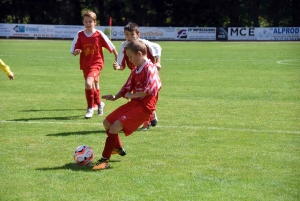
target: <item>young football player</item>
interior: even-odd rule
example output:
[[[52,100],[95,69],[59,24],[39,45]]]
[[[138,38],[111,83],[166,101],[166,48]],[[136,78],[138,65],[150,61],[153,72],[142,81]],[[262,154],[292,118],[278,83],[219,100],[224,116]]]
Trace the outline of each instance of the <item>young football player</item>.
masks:
[[[153,113],[156,109],[156,104],[158,100],[158,93],[162,86],[157,67],[146,56],[147,49],[145,44],[139,40],[135,40],[127,43],[125,47],[126,53],[130,61],[136,66],[131,72],[126,82],[116,95],[105,95],[101,97],[104,99],[114,101],[122,97],[130,100],[130,101],[121,106],[108,115],[103,122],[104,128],[106,129],[107,137],[102,154],[102,158],[98,160],[97,164],[93,166],[93,170],[102,170],[110,167],[109,160],[112,154],[118,154],[122,156],[126,156],[126,152],[121,143],[119,133],[122,131],[127,136],[131,135],[142,123],[148,119],[149,115]]]
[[[151,60],[156,66],[159,71],[161,68],[160,60],[161,58],[161,51],[162,49],[160,45],[156,43],[154,43],[144,39],[141,39],[140,36],[139,26],[135,23],[131,22],[129,22],[124,28],[125,41],[121,44],[118,54],[117,61],[114,62],[113,66],[115,70],[123,70],[127,67],[131,70],[135,67],[133,63],[129,61],[129,59],[126,54],[125,49],[126,44],[131,41],[135,40],[139,40],[145,44],[147,49],[147,58]],[[158,119],[155,110],[143,124],[141,130],[145,130],[149,129],[150,125],[152,126],[156,126]]]
[[[78,32],[74,38],[72,43],[70,52],[75,56],[80,54],[80,68],[83,72],[83,74],[85,81],[85,93],[87,104],[87,108],[85,118],[91,118],[94,112],[93,108],[94,104],[98,105],[98,115],[103,115],[103,109],[105,105],[100,99],[100,94],[99,77],[102,70],[104,66],[104,57],[102,48],[106,48],[110,53],[113,52],[116,61],[117,57],[117,52],[114,45],[109,39],[102,31],[95,29],[96,23],[97,18],[95,13],[91,11],[86,11],[83,15],[83,22],[85,29]]]

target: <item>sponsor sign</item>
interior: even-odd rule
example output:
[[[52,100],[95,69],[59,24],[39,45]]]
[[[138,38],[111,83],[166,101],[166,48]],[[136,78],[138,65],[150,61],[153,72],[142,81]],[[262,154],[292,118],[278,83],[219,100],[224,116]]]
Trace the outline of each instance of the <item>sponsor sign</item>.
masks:
[[[295,41],[300,40],[300,27],[270,27],[266,28],[256,27],[230,27],[228,29],[221,27],[140,27],[140,38],[151,40],[191,40],[195,41],[216,40],[239,40],[243,41],[252,40],[254,41],[259,40],[274,40]],[[0,23],[0,37],[19,37],[46,38],[73,39],[77,32],[84,29],[84,25],[56,25],[22,24],[10,24]],[[113,40],[125,40],[124,31],[124,27],[118,26],[111,27],[107,26],[97,26],[96,29],[100,30]]]
[[[277,41],[282,40],[286,41],[291,40],[293,41],[300,40],[300,27],[274,27],[270,28],[256,28],[256,34],[257,40],[275,40]]]
[[[287,41],[291,40],[293,41],[300,40],[300,27],[275,27],[265,28],[257,27],[259,28],[251,27],[250,28],[246,27],[241,28],[239,27],[231,27],[229,28],[228,29],[228,40],[272,40],[279,41],[277,40],[282,40]]]
[[[53,38],[54,36],[54,26],[52,25],[41,25],[23,24],[11,24],[11,29],[12,37],[34,37],[49,38]]]
[[[0,24],[0,36],[3,36],[8,37],[12,35],[13,33],[13,29],[11,24]]]
[[[216,28],[214,27],[195,27],[193,28],[188,28],[188,39],[191,40],[216,40]]]
[[[157,40],[164,37],[164,33],[160,29],[151,27],[140,27],[140,38],[142,38],[150,40]]]
[[[253,27],[250,28],[246,27],[229,27],[228,30],[228,40],[256,40],[255,32],[255,28]]]
[[[219,27],[217,27],[216,32],[216,40],[221,41],[227,41],[228,39],[227,28]]]
[[[216,28],[214,27],[190,27],[188,28],[177,28],[176,31],[176,35],[175,39],[180,40],[216,40]]]

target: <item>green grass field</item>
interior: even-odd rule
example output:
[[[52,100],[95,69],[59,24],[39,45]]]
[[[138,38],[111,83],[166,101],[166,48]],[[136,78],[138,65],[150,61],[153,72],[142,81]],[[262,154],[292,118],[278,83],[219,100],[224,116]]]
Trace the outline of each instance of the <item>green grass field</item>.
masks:
[[[71,41],[29,40],[13,40],[1,39],[0,44],[0,58],[10,66],[15,75],[15,80],[11,81],[1,72],[0,77],[0,141],[1,145],[0,164],[0,200],[126,200],[135,201],[148,200],[207,200],[211,201],[224,200],[275,200],[300,200],[300,42],[158,42],[163,47],[161,78],[163,83],[157,107],[159,122],[157,126],[145,132],[139,130],[129,137],[121,136],[127,155],[123,157],[114,155],[111,159],[111,169],[95,172],[89,167],[80,167],[73,164],[73,152],[77,146],[84,144],[92,147],[95,152],[96,158],[100,158],[106,137],[102,122],[107,114],[127,100],[121,99],[115,102],[106,101],[105,114],[101,117],[95,116],[89,120],[84,119],[86,104],[84,92],[84,80],[78,64],[79,57],[72,56],[69,52]],[[112,70],[113,55],[105,51],[105,66],[100,79],[102,95],[117,93],[129,75],[129,70],[117,71]],[[121,41],[114,41],[115,46],[119,49]]]

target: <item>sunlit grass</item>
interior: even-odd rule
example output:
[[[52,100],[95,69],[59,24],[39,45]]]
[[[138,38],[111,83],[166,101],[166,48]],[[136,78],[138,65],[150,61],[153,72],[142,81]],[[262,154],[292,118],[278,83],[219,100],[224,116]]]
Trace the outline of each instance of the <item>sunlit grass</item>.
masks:
[[[163,84],[159,97],[157,112],[159,119],[158,126],[145,132],[138,131],[128,138],[121,134],[122,142],[128,153],[125,157],[115,156],[111,158],[111,169],[97,172],[92,171],[90,167],[80,167],[73,163],[73,152],[77,146],[84,144],[91,146],[96,154],[96,158],[100,158],[106,137],[102,124],[105,116],[127,100],[106,103],[105,114],[101,117],[95,116],[89,120],[84,119],[85,110],[84,81],[78,63],[78,57],[71,56],[69,52],[71,41],[29,40],[0,40],[0,58],[10,66],[15,75],[15,81],[9,81],[4,73],[0,74],[0,141],[2,150],[0,168],[0,200],[173,200],[299,200],[300,178],[300,90],[300,43],[202,42],[159,42],[163,49],[161,77]],[[105,67],[100,78],[102,94],[117,93],[129,74],[128,69],[120,72],[112,69],[113,55],[105,51]],[[114,41],[115,46],[119,49],[120,41]]]

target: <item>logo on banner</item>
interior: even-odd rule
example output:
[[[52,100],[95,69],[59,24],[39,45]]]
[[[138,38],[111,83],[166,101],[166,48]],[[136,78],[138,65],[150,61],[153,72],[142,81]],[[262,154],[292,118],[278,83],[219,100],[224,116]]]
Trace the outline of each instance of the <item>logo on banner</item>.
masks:
[[[269,40],[270,40],[272,33],[272,31],[270,30],[267,29],[269,28],[262,28],[258,29],[259,31],[257,35],[258,40],[264,40],[262,39]]]
[[[13,28],[15,32],[25,32],[25,26],[21,26],[17,25]]]
[[[274,28],[274,32],[272,33],[277,34],[298,34],[299,32],[299,28],[289,27],[285,27],[287,28]]]
[[[177,29],[177,38],[183,39],[181,38],[186,39],[187,37],[187,29]]]
[[[231,28],[230,31],[230,36],[255,36],[255,28]]]
[[[216,39],[219,40],[228,40],[228,37],[227,30],[224,29],[226,28],[221,27],[217,27],[216,35]]]

